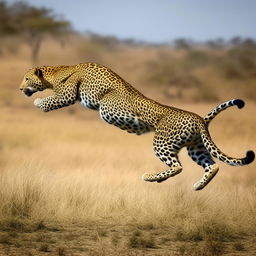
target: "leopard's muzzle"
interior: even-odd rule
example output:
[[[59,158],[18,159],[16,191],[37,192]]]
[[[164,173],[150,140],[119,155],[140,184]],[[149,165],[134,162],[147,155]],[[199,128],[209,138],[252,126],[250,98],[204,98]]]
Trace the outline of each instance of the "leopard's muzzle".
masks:
[[[31,88],[27,87],[29,88],[19,89],[22,90],[25,95],[29,97],[38,90]]]

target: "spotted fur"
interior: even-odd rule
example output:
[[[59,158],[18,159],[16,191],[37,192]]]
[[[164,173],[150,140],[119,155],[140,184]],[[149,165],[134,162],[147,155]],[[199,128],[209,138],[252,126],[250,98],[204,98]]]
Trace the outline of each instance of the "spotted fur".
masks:
[[[197,114],[160,104],[146,97],[115,73],[106,67],[93,63],[86,63],[73,66],[44,66],[31,69],[26,73],[20,87],[26,96],[30,96],[34,93],[46,89],[52,89],[54,94],[45,98],[37,98],[33,103],[39,108],[45,112],[71,105],[78,101],[85,107],[99,111],[100,117],[105,121],[131,133],[140,135],[154,130],[153,148],[157,156],[170,168],[165,171],[152,174],[143,174],[143,180],[152,182],[154,181],[161,182],[180,173],[183,170],[178,158],[178,154],[181,148],[186,147],[189,155],[195,162],[203,167],[205,172],[203,176],[194,186],[194,190],[199,190],[205,187],[216,174],[219,168],[213,159],[216,158],[230,165],[236,166],[250,164],[254,159],[254,151],[248,151],[245,158],[232,158],[223,153],[214,143],[210,136],[207,128],[210,122],[218,113],[231,106],[236,105],[241,108],[245,105],[243,101],[238,99],[229,101],[221,104],[211,111],[204,119],[197,115]]]

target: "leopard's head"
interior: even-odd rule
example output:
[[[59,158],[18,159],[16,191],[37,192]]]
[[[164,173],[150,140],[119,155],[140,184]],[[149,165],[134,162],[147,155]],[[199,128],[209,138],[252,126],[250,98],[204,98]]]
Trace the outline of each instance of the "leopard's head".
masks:
[[[45,81],[43,77],[43,71],[39,68],[33,68],[29,70],[28,70],[23,79],[19,88],[26,96],[30,96],[34,93],[38,91],[44,91],[42,90],[46,89],[46,85]]]

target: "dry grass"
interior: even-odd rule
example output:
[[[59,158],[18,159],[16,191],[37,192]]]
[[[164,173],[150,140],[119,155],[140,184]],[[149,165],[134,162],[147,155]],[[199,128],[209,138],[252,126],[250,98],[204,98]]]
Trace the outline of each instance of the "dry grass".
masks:
[[[19,59],[15,61],[10,57],[0,61],[1,91],[0,162],[0,255],[132,255],[253,255],[256,251],[254,240],[256,233],[256,210],[255,163],[245,167],[231,167],[220,163],[221,169],[217,176],[202,192],[192,192],[192,186],[203,174],[202,169],[190,160],[185,150],[179,154],[185,170],[181,174],[161,184],[146,183],[141,180],[141,175],[145,172],[159,171],[167,168],[152,153],[152,134],[141,136],[131,135],[100,121],[97,113],[85,109],[78,105],[45,114],[32,106],[33,99],[27,99],[17,90],[20,77],[29,64],[26,60]],[[242,157],[249,148],[255,150],[256,135],[254,131],[256,123],[255,104],[250,101],[243,110],[229,109],[216,118],[210,128],[213,139],[223,151],[233,156]],[[175,102],[176,106],[204,115],[218,103],[204,104],[183,104]],[[154,92],[154,99],[170,104],[159,91],[142,87],[147,96]],[[119,61],[125,57],[119,52]],[[140,61],[136,60],[134,66],[139,65]],[[150,55],[154,59],[152,51]]]
[[[166,250],[177,251],[177,243],[186,246],[185,251],[192,253],[191,244],[199,244],[196,251],[204,252],[208,247],[212,247],[213,255],[217,255],[218,250],[225,251],[224,248],[248,248],[247,242],[255,234],[256,222],[255,212],[256,202],[255,198],[256,190],[253,180],[255,179],[255,165],[234,168],[221,164],[221,171],[205,190],[198,192],[192,192],[192,185],[202,174],[202,169],[193,163],[186,155],[185,150],[181,152],[181,160],[185,169],[180,175],[161,184],[144,183],[140,176],[146,171],[162,170],[166,168],[154,155],[151,148],[152,134],[141,136],[133,136],[106,124],[99,120],[96,112],[90,112],[78,106],[72,107],[73,111],[66,109],[46,114],[34,109],[16,109],[14,113],[10,107],[2,108],[1,141],[0,206],[0,229],[5,233],[12,232],[33,234],[44,232],[55,238],[51,244],[51,238],[37,238],[35,244],[30,245],[32,251],[35,246],[38,253],[47,249],[49,254],[63,249],[56,249],[61,241],[68,241],[70,247],[63,250],[68,253],[87,250],[93,250],[92,255],[114,255],[109,247],[119,246],[128,250],[147,250],[148,254],[158,252],[165,256]],[[255,120],[250,118],[254,105],[250,105],[239,113],[246,112],[238,121],[235,117],[238,110],[229,111],[212,124],[213,136],[216,142],[225,151],[241,157],[247,148],[254,148],[255,135],[252,130]],[[20,236],[10,239],[3,235],[1,244],[6,248],[14,246],[17,250],[28,246]],[[210,109],[209,105],[188,105],[183,108],[205,113]],[[74,241],[88,241],[78,247],[74,246]],[[99,248],[99,243],[106,252],[96,252],[94,248]],[[229,245],[233,243],[240,243],[241,247]],[[63,238],[59,233],[70,235]],[[81,230],[90,234],[81,235]],[[76,231],[70,234],[70,227]],[[229,138],[233,138],[231,144]],[[228,129],[224,127],[229,124]],[[69,237],[73,233],[74,237]],[[18,247],[14,244],[18,242]]]

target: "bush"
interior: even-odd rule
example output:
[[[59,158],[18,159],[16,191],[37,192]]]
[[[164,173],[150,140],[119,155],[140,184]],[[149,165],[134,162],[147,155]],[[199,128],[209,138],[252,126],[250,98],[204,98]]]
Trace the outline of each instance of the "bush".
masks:
[[[148,62],[147,67],[148,72],[147,73],[147,82],[162,87],[163,92],[166,97],[171,98],[183,98],[183,97],[187,90],[192,89],[199,88],[201,87],[201,83],[197,77],[193,75],[190,71],[190,64],[185,60],[179,59],[179,60],[171,58],[171,56],[164,56],[160,55],[158,60]]]
[[[208,53],[204,51],[198,50],[190,50],[192,51],[188,51],[183,60],[184,63],[186,64],[187,68],[193,69],[196,68],[208,65],[210,65],[213,61],[215,59],[214,56],[213,56]]]
[[[226,55],[222,57],[222,63],[221,67],[224,71],[224,75],[229,79],[242,79],[247,78],[256,77],[256,48],[248,48],[238,47],[240,48],[235,48],[228,51]]]

